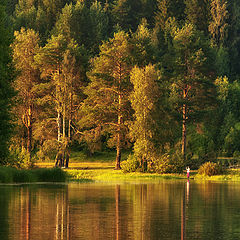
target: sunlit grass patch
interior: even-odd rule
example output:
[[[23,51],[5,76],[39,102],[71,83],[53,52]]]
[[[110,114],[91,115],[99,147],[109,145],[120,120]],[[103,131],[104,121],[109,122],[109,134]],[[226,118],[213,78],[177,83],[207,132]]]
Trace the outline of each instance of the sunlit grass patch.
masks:
[[[69,169],[71,170],[66,170],[69,180],[78,180],[76,181],[85,179],[89,180],[107,182],[130,181],[154,180],[161,179],[184,179],[185,177],[184,175],[176,174],[161,174],[143,173],[139,172],[129,173],[125,173],[124,174],[122,170],[106,169],[102,169],[92,170],[94,169],[86,170],[73,170]]]
[[[197,174],[194,178],[196,180],[203,180],[220,181],[240,181],[240,173],[239,169],[231,169],[233,170],[228,170],[225,174],[219,175],[210,176]]]

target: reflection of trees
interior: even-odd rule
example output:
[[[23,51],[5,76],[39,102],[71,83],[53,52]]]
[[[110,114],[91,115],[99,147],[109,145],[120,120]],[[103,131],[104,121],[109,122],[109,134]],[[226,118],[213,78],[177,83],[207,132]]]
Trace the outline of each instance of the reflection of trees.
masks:
[[[14,239],[21,240],[32,239],[36,240],[45,239],[67,240],[72,239],[105,239],[181,239],[201,239],[213,239],[216,235],[220,238],[226,238],[231,231],[239,231],[238,224],[240,218],[239,203],[240,199],[239,190],[239,185],[231,184],[227,185],[210,183],[200,184],[191,183],[191,188],[189,193],[189,185],[181,181],[169,181],[156,184],[123,184],[119,185],[83,184],[43,186],[32,186],[12,187],[11,191],[4,191],[4,188],[0,189],[0,204],[5,207],[0,211],[0,240]]]
[[[8,188],[1,187],[0,190],[0,204],[1,208],[0,213],[0,239],[3,240],[8,240],[9,238],[9,220],[8,222],[9,216],[8,209],[10,197],[11,192],[11,188],[6,189]]]
[[[52,188],[52,189],[47,186],[42,187],[31,185],[33,186],[28,186],[16,187],[11,193],[9,201],[8,217],[6,217],[9,223],[9,227],[11,234],[14,238],[13,239],[21,240],[36,239],[67,239],[67,231],[65,230],[67,225],[67,206],[67,187],[63,186]],[[56,236],[55,232],[60,233]],[[56,226],[57,230],[53,231]],[[0,238],[1,240],[5,238]],[[58,222],[59,224],[55,223]]]
[[[115,192],[116,209],[116,221],[115,219],[116,225],[116,240],[117,240],[121,239],[119,237],[119,220],[120,222],[119,217],[119,211],[120,195],[120,186],[118,185],[116,185]]]

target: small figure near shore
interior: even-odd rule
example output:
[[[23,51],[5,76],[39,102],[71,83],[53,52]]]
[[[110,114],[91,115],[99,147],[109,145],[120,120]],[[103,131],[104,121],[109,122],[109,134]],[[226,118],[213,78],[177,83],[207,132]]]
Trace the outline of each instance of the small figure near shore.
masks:
[[[186,169],[187,173],[187,177],[189,180],[190,176],[190,170],[189,165]]]

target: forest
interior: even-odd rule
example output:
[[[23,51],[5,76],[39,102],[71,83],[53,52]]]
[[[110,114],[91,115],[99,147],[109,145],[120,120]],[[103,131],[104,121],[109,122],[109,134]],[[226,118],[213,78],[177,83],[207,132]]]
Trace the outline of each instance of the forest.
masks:
[[[89,155],[105,151],[116,151],[116,169],[120,169],[122,152],[127,150],[131,153],[123,165],[161,173],[170,172],[180,172],[187,166],[197,168],[206,161],[215,161],[220,157],[240,157],[240,6],[236,0],[9,0],[1,0],[0,10],[0,161],[2,165],[11,165],[29,167],[36,161],[47,161],[61,151],[82,151]]]

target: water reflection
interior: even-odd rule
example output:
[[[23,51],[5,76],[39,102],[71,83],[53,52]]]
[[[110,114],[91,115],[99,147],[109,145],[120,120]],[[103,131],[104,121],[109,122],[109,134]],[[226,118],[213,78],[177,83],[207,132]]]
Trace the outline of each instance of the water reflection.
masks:
[[[53,239],[57,240],[82,239],[86,240],[91,239],[135,239],[139,240],[156,239],[238,239],[240,235],[240,210],[239,203],[240,197],[239,192],[240,184],[233,184],[207,183],[199,184],[187,181],[161,181],[156,183],[134,184],[75,184],[65,185],[57,184],[42,185],[0,186],[0,202],[1,206],[0,217],[0,240],[6,240]]]

